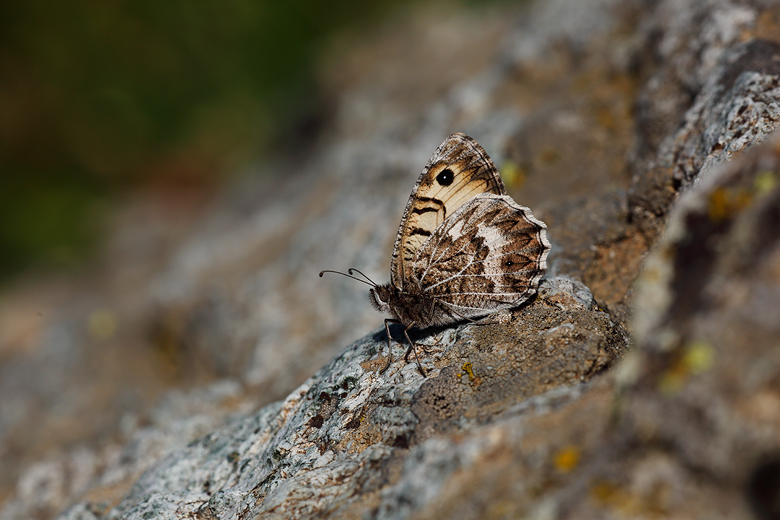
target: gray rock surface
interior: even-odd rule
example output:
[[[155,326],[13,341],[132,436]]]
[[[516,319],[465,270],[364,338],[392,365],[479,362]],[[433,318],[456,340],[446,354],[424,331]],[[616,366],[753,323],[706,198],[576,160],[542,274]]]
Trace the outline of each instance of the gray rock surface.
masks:
[[[775,1],[684,0],[550,0],[474,14],[424,9],[367,40],[337,44],[322,70],[334,115],[313,148],[295,160],[259,167],[285,175],[248,177],[188,219],[168,218],[153,201],[139,200],[120,217],[101,266],[83,280],[23,281],[0,300],[0,458],[0,519],[63,518],[183,517],[482,518],[773,517],[773,483],[780,481],[777,369],[777,144],[780,8]],[[384,333],[362,290],[349,280],[316,278],[320,269],[356,266],[378,281],[387,279],[391,245],[406,196],[433,148],[454,130],[477,138],[497,163],[514,198],[548,224],[552,247],[549,276],[537,301],[506,316],[502,324],[436,329],[416,336],[430,350],[421,357],[433,372],[428,380],[398,358],[382,377],[375,373],[382,362]],[[637,344],[616,370],[605,371],[627,347],[623,329],[634,330]],[[657,242],[641,280],[633,291],[645,257]]]
[[[274,514],[281,518],[303,518],[331,513],[337,517],[370,504],[378,517],[400,517],[438,497],[440,487],[469,454],[452,457],[453,434],[462,435],[504,416],[519,416],[531,409],[524,401],[553,388],[566,388],[555,397],[546,396],[540,403],[561,402],[584,391],[567,388],[587,380],[613,363],[626,349],[626,336],[595,303],[585,287],[562,277],[543,282],[537,301],[505,316],[505,323],[467,324],[426,333],[419,345],[428,352],[420,353],[429,376],[425,379],[414,364],[403,361],[404,346],[394,343],[396,360],[383,375],[377,372],[385,363],[378,353],[386,349],[383,328],[353,343],[284,400],[205,436],[160,460],[136,482],[128,495],[106,518],[249,518]],[[61,518],[79,518],[86,506],[80,503]]]

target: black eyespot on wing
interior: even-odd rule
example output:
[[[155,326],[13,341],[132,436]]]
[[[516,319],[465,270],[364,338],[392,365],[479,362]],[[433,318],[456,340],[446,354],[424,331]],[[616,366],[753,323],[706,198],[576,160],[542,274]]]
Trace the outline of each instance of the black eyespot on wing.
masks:
[[[454,173],[448,168],[446,168],[437,175],[436,180],[440,185],[444,186],[448,186],[453,183],[454,177]]]
[[[504,254],[501,264],[505,273],[517,273],[528,270],[533,264],[529,259],[518,253],[512,253],[508,254]]]

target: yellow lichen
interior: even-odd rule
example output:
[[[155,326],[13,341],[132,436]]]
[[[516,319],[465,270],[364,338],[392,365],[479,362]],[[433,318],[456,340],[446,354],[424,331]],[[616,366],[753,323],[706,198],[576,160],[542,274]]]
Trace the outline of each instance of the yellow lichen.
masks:
[[[777,176],[775,172],[767,170],[757,173],[754,183],[754,188],[757,193],[761,195],[770,192],[777,186],[778,182]]]
[[[463,373],[459,374],[460,376],[464,375],[468,375],[469,379],[469,381],[473,381],[476,377],[473,372],[473,367],[471,362],[468,362],[463,365],[462,369],[464,370],[465,374]]]
[[[714,362],[715,352],[714,348],[709,344],[700,340],[695,340],[688,344],[683,350],[680,357],[663,374],[659,382],[659,390],[663,393],[669,395],[674,395],[680,391],[691,375],[699,374],[711,368]]]
[[[697,340],[690,343],[686,348],[683,357],[683,361],[688,369],[693,374],[697,374],[705,371],[712,367],[715,353],[714,348],[709,344],[701,340]]]
[[[576,468],[579,463],[581,455],[580,451],[576,446],[570,445],[561,449],[555,454],[554,463],[555,468],[560,472],[567,473]]]
[[[524,183],[526,178],[526,174],[522,167],[517,163],[511,160],[506,160],[502,165],[501,172],[501,176],[507,186],[513,189],[519,189]]]
[[[752,202],[752,195],[744,190],[731,190],[722,187],[713,191],[709,197],[708,214],[711,220],[715,222],[721,222],[731,217],[745,208]]]
[[[87,329],[89,334],[93,339],[100,340],[106,340],[111,338],[116,332],[118,324],[118,320],[116,314],[113,310],[106,308],[101,308],[93,311],[89,316],[87,322]]]

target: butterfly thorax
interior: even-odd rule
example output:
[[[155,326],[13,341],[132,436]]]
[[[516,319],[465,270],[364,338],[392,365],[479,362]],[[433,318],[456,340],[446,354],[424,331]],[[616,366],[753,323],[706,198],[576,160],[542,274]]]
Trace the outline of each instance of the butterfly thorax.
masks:
[[[449,323],[453,321],[452,315],[446,311],[442,305],[436,303],[435,299],[427,296],[414,284],[410,284],[402,290],[391,284],[378,285],[369,292],[371,303],[377,310],[388,314],[400,322],[407,325],[412,324],[421,328]]]

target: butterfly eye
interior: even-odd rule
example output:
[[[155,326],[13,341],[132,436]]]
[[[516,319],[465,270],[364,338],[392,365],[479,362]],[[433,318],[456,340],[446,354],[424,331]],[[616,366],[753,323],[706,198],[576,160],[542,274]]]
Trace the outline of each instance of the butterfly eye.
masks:
[[[454,178],[454,173],[448,168],[446,168],[437,175],[436,179],[439,184],[443,186],[449,186],[453,182]]]

